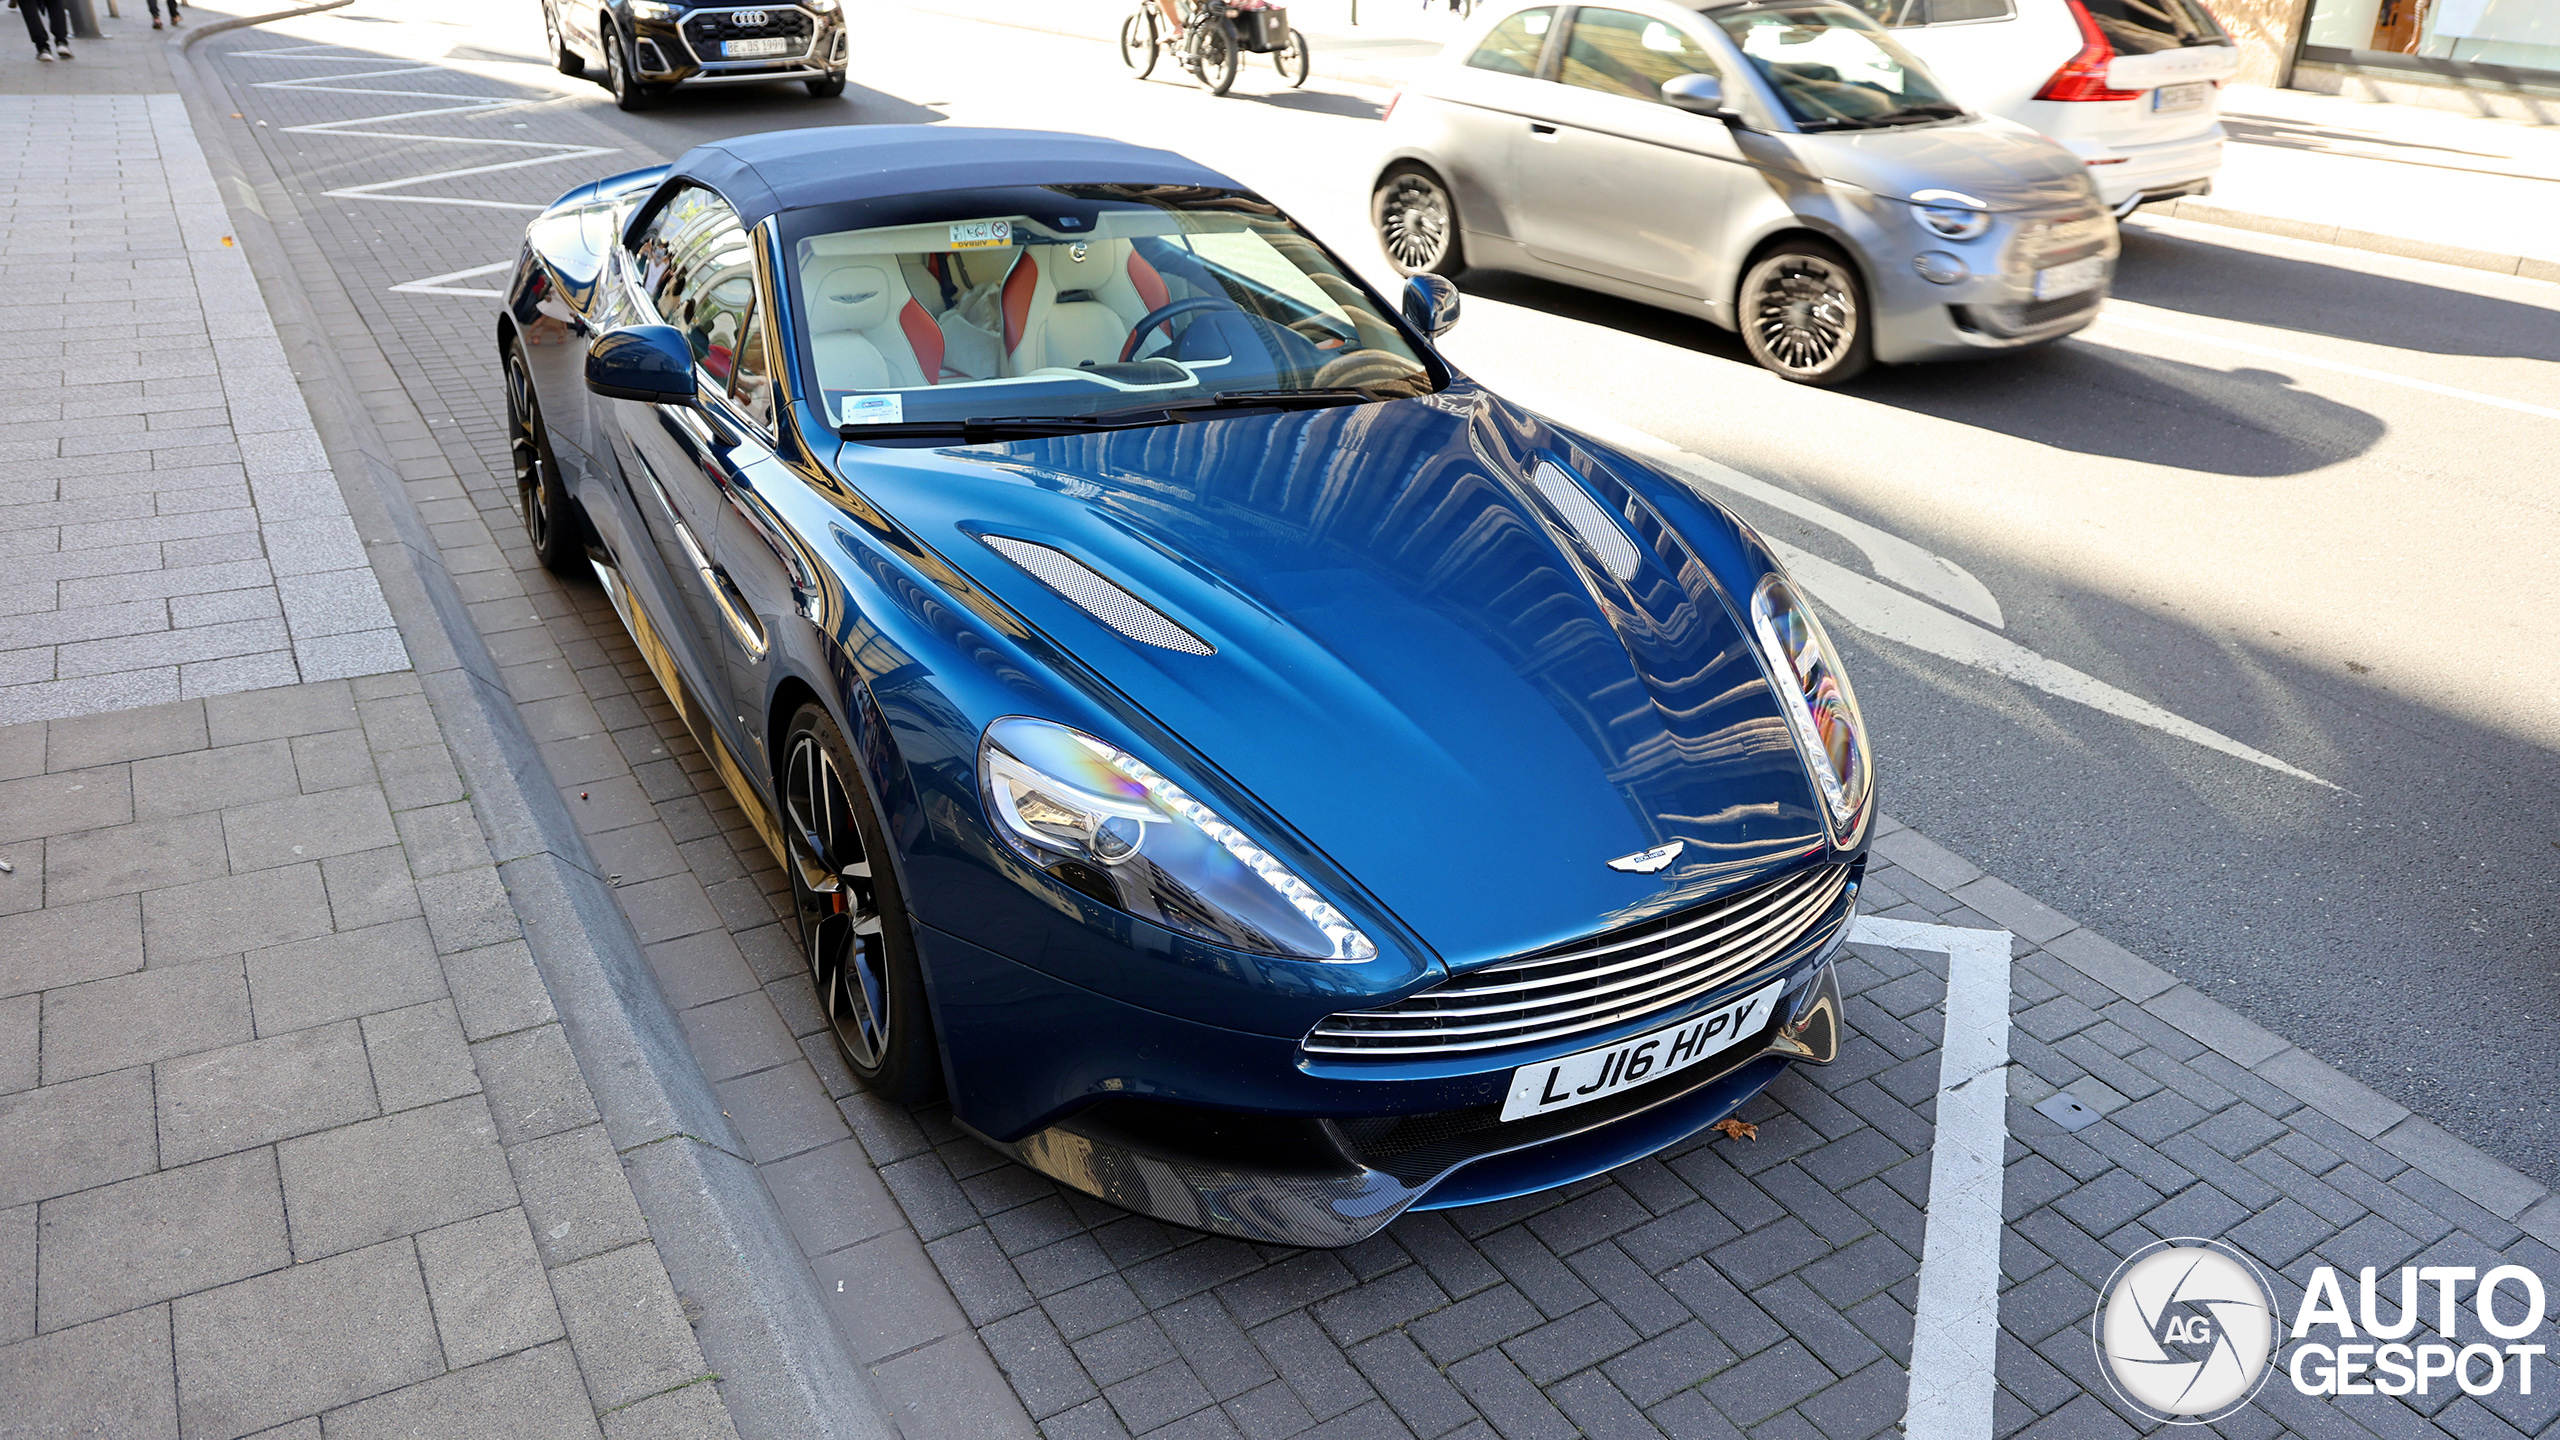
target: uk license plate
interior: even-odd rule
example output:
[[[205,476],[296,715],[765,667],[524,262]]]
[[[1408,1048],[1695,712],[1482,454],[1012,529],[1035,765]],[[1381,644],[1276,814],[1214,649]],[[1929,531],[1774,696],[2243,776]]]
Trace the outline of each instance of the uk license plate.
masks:
[[[797,42],[787,37],[771,37],[723,42],[721,48],[723,58],[731,59],[771,57],[792,53]]]
[[[2153,110],[2161,115],[2194,111],[2204,107],[2211,87],[2208,82],[2193,82],[2160,86],[2153,91]]]
[[[1631,1040],[1517,1068],[1500,1118],[1506,1122],[1590,1102],[1697,1064],[1751,1038],[1765,1028],[1786,983],[1781,980],[1703,1014]]]
[[[2094,288],[2104,280],[2106,272],[2105,256],[2092,256],[2036,272],[2033,288],[2034,297],[2039,300],[2052,299],[2079,293]]]

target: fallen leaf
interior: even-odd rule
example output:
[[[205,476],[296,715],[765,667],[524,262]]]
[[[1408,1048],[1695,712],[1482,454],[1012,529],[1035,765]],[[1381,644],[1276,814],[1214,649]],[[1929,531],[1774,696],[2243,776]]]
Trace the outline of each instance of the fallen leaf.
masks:
[[[1757,1140],[1757,1128],[1753,1123],[1728,1117],[1716,1122],[1710,1128],[1730,1139]]]

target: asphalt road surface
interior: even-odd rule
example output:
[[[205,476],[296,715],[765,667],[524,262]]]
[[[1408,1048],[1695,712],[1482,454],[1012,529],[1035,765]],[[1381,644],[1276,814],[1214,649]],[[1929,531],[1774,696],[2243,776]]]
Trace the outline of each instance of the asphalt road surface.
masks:
[[[1752,368],[1735,338],[1683,317],[1540,282],[1477,273],[1448,353],[1485,382],[1565,415],[1639,430],[1724,467],[1708,487],[1817,566],[1876,741],[1890,812],[2528,1173],[2560,1182],[2551,1057],[2560,1050],[2560,762],[2560,542],[2549,458],[2560,443],[2560,287],[2199,225],[2145,219],[2129,225],[2110,317],[2079,338],[1999,361],[1881,372],[1838,394],[1791,387]],[[883,8],[842,101],[812,101],[798,86],[687,92],[640,116],[542,65],[538,11],[527,1],[377,29],[384,54],[431,60],[559,99],[490,116],[489,135],[613,134],[620,147],[463,181],[523,202],[732,133],[826,123],[951,123],[1079,130],[1181,149],[1266,191],[1384,284],[1365,209],[1385,93],[1323,80],[1289,94],[1257,67],[1222,101],[1160,70],[1138,83],[1102,44]],[[428,172],[437,156],[383,150],[345,184]]]

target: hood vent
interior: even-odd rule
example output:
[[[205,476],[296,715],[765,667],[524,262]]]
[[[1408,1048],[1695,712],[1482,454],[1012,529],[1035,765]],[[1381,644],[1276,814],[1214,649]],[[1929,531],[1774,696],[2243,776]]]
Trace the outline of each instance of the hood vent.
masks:
[[[980,535],[983,543],[1104,625],[1134,641],[1191,655],[1204,656],[1215,653],[1214,648],[1133,594],[1071,556],[1049,546],[1004,536]]]
[[[1636,574],[1640,556],[1637,545],[1624,528],[1579,483],[1553,462],[1541,461],[1532,480],[1542,497],[1561,515],[1567,525],[1598,558],[1611,575],[1624,583]]]

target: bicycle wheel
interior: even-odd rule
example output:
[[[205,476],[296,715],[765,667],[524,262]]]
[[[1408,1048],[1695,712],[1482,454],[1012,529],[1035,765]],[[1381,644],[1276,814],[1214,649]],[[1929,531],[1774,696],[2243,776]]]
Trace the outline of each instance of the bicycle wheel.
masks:
[[[1119,52],[1124,66],[1133,72],[1136,78],[1143,79],[1150,75],[1157,62],[1160,52],[1156,16],[1151,8],[1138,10],[1124,19],[1119,38]]]
[[[1271,52],[1275,69],[1290,88],[1302,87],[1308,77],[1310,64],[1310,51],[1304,33],[1292,27],[1287,46]]]
[[[1195,29],[1194,72],[1200,84],[1214,95],[1225,96],[1231,88],[1238,73],[1240,50],[1232,25],[1221,16],[1213,16]]]

